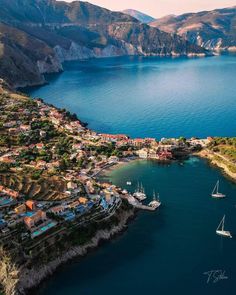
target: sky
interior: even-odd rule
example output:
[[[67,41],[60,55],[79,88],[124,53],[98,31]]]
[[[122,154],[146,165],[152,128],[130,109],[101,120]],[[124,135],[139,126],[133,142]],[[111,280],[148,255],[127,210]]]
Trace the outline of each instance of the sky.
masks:
[[[148,14],[156,18],[171,14],[177,14],[175,15],[181,14],[187,12],[195,12],[205,10],[212,10],[212,9],[228,7],[236,5],[236,0],[87,0],[88,2],[107,8],[111,10],[117,10],[119,11],[130,8],[138,10]],[[64,0],[68,2],[72,2],[72,0]]]

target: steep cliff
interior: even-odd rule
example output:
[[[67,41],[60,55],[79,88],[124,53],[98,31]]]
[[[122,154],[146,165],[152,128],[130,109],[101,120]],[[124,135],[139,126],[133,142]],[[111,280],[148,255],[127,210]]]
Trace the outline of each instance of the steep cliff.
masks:
[[[197,13],[191,13],[185,14],[178,16],[171,15],[157,20],[151,23],[150,25],[168,33],[175,33],[179,35],[187,40],[193,44],[203,47],[210,50],[236,50],[236,6],[231,8],[219,9],[211,11],[205,11]]]
[[[47,73],[62,71],[62,62],[68,60],[73,60],[89,58],[131,55],[200,55],[209,54],[206,50],[190,43],[178,36],[166,33],[142,23],[131,16],[120,12],[113,12],[108,10],[86,2],[76,1],[69,3],[61,1],[49,0],[0,0],[0,43],[0,76],[13,86],[20,86],[44,83],[44,78],[42,74]]]
[[[5,78],[10,85],[17,87],[21,87],[29,85],[41,84],[45,82],[44,78],[42,74],[47,73],[58,72],[62,70],[62,66],[57,57],[53,49],[51,48],[43,42],[18,29],[0,23],[0,77]]]

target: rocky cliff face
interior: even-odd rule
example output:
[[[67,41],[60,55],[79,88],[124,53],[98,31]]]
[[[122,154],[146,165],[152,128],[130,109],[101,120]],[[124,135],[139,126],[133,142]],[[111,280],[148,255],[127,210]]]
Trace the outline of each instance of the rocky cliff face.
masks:
[[[68,60],[73,60],[89,58],[131,55],[201,55],[208,54],[206,50],[187,42],[178,36],[169,34],[141,23],[136,19],[126,14],[118,12],[113,12],[103,8],[84,2],[76,1],[69,3],[61,1],[49,0],[0,0],[0,52],[0,76],[13,86],[21,86],[39,84],[44,83],[44,78],[42,74],[47,73],[58,72],[62,70],[62,62]]]
[[[72,246],[68,249],[64,251],[58,249],[55,255],[54,259],[46,263],[36,264],[35,262],[21,265],[20,267],[16,266],[5,251],[0,247],[0,253],[1,257],[0,266],[0,282],[2,285],[4,290],[4,294],[9,295],[19,295],[28,294],[29,289],[35,288],[46,278],[54,273],[59,266],[63,264],[76,257],[83,256],[87,254],[90,249],[98,247],[100,242],[111,239],[113,237],[126,229],[129,219],[133,218],[134,214],[135,214],[134,209],[130,209],[130,210],[122,212],[116,215],[118,219],[118,223],[109,229],[98,230],[91,240],[85,244],[81,246]]]
[[[34,85],[43,84],[45,80],[42,74],[47,73],[58,72],[62,70],[62,66],[53,49],[43,42],[33,37],[22,31],[4,24],[0,23],[0,77],[4,78],[11,86],[19,87],[23,87],[27,85]]]
[[[179,35],[187,40],[193,44],[203,47],[209,50],[236,50],[236,5],[235,7],[215,10],[211,11],[207,11],[196,13],[191,13],[185,14],[178,16],[171,15],[157,20],[151,23],[150,25],[166,32],[171,33],[175,33]]]

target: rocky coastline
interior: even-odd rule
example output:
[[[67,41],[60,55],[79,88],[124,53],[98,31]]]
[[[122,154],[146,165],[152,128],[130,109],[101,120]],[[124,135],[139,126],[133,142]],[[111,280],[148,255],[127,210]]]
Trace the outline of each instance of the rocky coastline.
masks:
[[[221,161],[217,160],[217,157],[220,157],[220,155],[218,155],[206,149],[205,149],[201,151],[195,154],[195,155],[208,160],[210,163],[212,165],[216,167],[217,167],[222,170],[224,174],[228,177],[234,182],[236,182],[236,173],[232,172],[229,168],[227,164]]]
[[[14,274],[9,276],[8,280],[5,281],[6,284],[11,284],[11,289],[3,288],[8,291],[3,295],[22,295],[30,293],[31,291],[34,292],[35,288],[44,280],[54,273],[59,266],[66,263],[74,258],[79,257],[85,256],[89,251],[97,247],[104,241],[106,241],[112,238],[116,235],[119,234],[127,228],[127,224],[130,219],[134,218],[135,214],[135,209],[130,209],[119,214],[119,223],[110,229],[98,230],[91,240],[87,243],[82,246],[75,246],[64,252],[63,252],[57,257],[53,260],[45,264],[29,268],[25,265],[21,266],[19,269],[15,269]],[[1,273],[5,271],[2,266]],[[12,266],[12,270],[13,268],[16,266]]]

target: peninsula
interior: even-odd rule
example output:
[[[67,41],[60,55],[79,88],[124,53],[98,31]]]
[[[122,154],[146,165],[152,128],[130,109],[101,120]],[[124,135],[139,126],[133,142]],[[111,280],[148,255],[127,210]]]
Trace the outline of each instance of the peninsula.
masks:
[[[227,169],[235,180],[235,139],[223,139],[215,138],[199,139],[195,138],[187,139],[182,137],[177,139],[169,139],[163,138],[158,141],[154,138],[139,138],[133,139],[126,135],[99,134],[89,129],[78,119],[76,115],[47,104],[41,99],[33,99],[14,91],[1,79],[0,94],[0,233],[0,283],[5,295],[23,294],[37,285],[61,264],[74,257],[86,254],[89,249],[97,246],[101,240],[108,239],[125,228],[128,220],[135,214],[135,204],[129,201],[129,193],[109,183],[103,183],[97,180],[96,176],[101,171],[126,159],[152,159],[165,162],[185,157],[196,152],[208,156],[219,166]]]

